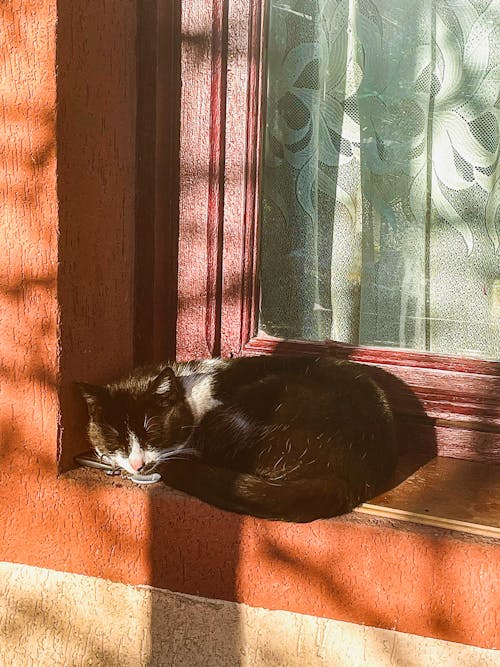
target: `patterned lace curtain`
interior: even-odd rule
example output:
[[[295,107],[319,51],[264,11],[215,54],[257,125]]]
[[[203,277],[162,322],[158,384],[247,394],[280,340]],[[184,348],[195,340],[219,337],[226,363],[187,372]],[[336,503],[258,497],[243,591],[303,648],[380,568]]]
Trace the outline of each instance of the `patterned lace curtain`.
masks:
[[[272,336],[318,340],[329,339],[356,344],[397,347],[500,359],[500,211],[498,151],[499,144],[500,0],[270,0],[266,132],[263,162],[261,256],[261,330]]]

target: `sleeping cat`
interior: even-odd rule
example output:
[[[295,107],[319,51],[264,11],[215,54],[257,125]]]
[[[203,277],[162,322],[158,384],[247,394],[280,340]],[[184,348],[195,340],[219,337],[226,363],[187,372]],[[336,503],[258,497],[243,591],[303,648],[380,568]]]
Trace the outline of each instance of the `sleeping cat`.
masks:
[[[320,358],[263,356],[223,360],[218,359],[138,368],[122,380],[103,386],[79,384],[89,411],[88,436],[97,454],[129,473],[158,471],[165,483],[223,509],[276,520],[303,522],[344,513],[376,493],[394,470],[396,459],[392,414],[383,392],[359,365]]]

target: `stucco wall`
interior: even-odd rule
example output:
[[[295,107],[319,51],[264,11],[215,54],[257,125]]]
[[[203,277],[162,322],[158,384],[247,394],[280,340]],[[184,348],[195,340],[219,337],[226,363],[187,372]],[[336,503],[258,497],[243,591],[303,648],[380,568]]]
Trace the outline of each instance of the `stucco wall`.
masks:
[[[134,587],[95,578],[12,564],[2,563],[0,567],[0,664],[21,667],[78,667],[82,666],[125,667],[305,667],[430,667],[437,664],[443,667],[494,667],[500,664],[500,653],[459,644],[293,613],[252,608],[245,605],[193,597],[147,587]]]
[[[135,64],[136,0],[102,2],[83,0],[8,0],[0,5],[0,458],[14,469],[55,473],[61,456],[63,468],[69,466],[76,451],[82,448],[82,410],[76,401],[71,384],[74,379],[106,379],[132,364],[133,318],[132,294],[135,181]]]
[[[0,3],[0,320],[0,468],[13,466],[24,469],[38,461],[55,472],[56,461],[58,348],[57,260],[58,206],[56,186],[56,151],[55,132],[56,110],[56,0],[12,0]]]
[[[59,432],[62,470],[73,466],[72,457],[86,445],[82,436],[82,409],[76,400],[72,382],[76,379],[91,381],[110,380],[133,365],[133,290],[135,211],[136,83],[136,0],[58,0],[57,33],[57,169],[59,212],[58,296],[60,312],[60,334],[59,347],[61,420]]]

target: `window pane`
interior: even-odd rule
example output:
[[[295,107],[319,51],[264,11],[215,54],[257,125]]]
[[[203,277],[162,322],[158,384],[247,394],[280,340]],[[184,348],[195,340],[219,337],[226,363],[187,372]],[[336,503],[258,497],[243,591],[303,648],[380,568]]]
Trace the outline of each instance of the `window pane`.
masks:
[[[270,0],[266,129],[263,160],[261,240],[261,329],[272,336],[318,340],[329,339],[356,344],[397,347],[500,359],[500,209],[498,152],[500,0]]]

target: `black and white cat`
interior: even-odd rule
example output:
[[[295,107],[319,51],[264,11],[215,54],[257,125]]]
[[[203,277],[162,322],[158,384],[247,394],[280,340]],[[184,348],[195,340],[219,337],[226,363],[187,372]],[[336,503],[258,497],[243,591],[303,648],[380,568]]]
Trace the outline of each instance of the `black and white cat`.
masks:
[[[223,509],[271,519],[302,522],[344,513],[376,493],[393,472],[396,460],[392,414],[384,393],[359,365],[320,358],[263,356],[223,360],[217,359],[139,368],[123,379],[103,386],[79,384],[89,411],[88,436],[96,453],[129,473],[159,471],[165,483]]]

